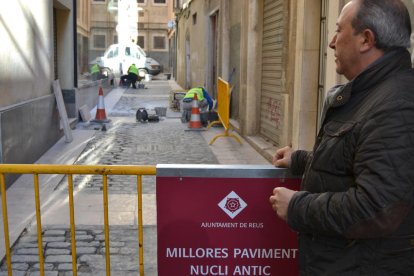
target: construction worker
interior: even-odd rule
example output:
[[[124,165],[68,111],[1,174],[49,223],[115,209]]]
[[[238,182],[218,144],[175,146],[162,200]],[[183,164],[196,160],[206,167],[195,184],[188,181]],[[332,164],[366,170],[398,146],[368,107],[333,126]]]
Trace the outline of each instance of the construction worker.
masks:
[[[138,80],[138,70],[134,63],[128,69],[128,74],[126,75],[121,76],[121,82],[122,84],[126,84],[128,88],[132,83],[132,86],[135,90],[136,88],[136,83]]]
[[[91,75],[91,79],[94,81],[99,79],[101,74],[101,70],[98,64],[96,63],[95,63],[91,66],[90,71]]]
[[[198,104],[201,113],[203,113],[207,111],[207,109],[210,110],[213,108],[213,101],[212,99],[204,88],[205,87],[196,87],[189,90],[184,97],[182,101],[182,114],[181,121],[184,123],[189,121],[191,116],[192,104],[192,103],[194,99],[194,95],[197,94]]]

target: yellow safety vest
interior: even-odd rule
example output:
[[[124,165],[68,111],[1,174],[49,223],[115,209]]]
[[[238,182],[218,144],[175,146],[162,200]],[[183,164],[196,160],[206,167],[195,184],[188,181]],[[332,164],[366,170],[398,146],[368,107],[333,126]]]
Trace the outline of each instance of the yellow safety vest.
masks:
[[[128,73],[132,73],[136,75],[138,75],[138,69],[135,67],[137,66],[131,65],[128,71]]]
[[[204,99],[204,97],[203,92],[201,87],[195,87],[197,88],[193,88],[188,91],[185,96],[184,99],[187,98],[189,98],[193,99],[194,97],[194,95],[196,92],[198,101],[200,101]]]
[[[100,69],[98,65],[96,64],[94,64],[91,68],[91,74],[98,73],[100,72]]]

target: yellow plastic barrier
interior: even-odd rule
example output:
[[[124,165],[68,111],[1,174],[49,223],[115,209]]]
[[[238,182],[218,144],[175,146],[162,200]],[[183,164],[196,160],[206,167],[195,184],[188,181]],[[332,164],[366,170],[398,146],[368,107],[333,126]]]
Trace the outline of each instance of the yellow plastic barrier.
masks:
[[[211,140],[209,144],[211,145],[220,137],[229,137],[234,138],[238,143],[242,144],[240,140],[237,136],[233,134],[229,134],[230,127],[233,131],[233,128],[230,123],[230,96],[231,96],[229,83],[218,77],[218,94],[217,98],[218,102],[218,107],[217,111],[219,119],[218,121],[212,121],[208,126],[209,129],[213,125],[218,124],[222,124],[225,130],[224,134],[217,135]]]
[[[5,182],[5,174],[33,174],[34,180],[37,228],[40,271],[40,275],[44,276],[44,262],[42,238],[42,231],[39,192],[39,174],[64,174],[68,176],[68,185],[70,217],[72,255],[72,262],[73,276],[77,275],[75,228],[73,193],[73,174],[88,175],[103,175],[103,193],[104,215],[104,227],[106,262],[106,275],[110,275],[109,227],[108,210],[108,192],[107,175],[137,175],[138,211],[138,229],[139,251],[139,259],[140,275],[144,275],[143,229],[142,212],[142,175],[156,175],[156,166],[131,166],[109,165],[51,165],[29,164],[0,164],[0,188],[2,200],[4,238],[6,253],[6,262],[9,276],[12,275],[11,257],[8,222],[7,201]]]

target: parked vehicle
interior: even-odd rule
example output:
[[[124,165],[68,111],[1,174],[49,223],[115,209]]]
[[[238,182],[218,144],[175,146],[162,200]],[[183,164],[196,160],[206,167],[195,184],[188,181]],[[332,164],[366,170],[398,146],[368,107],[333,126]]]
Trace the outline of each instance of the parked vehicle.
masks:
[[[133,44],[111,44],[105,52],[103,56],[97,58],[96,62],[100,67],[104,68],[108,68],[117,76],[125,74],[131,64],[135,64],[136,67],[141,71],[145,70],[145,75],[146,71],[145,69],[146,63],[146,55],[144,51],[137,45]]]
[[[148,73],[155,75],[161,72],[161,67],[159,63],[155,60],[151,58],[147,57],[145,51],[139,46],[135,44],[111,44],[105,52],[103,56],[96,58],[95,62],[102,68],[108,68],[117,76],[119,76],[126,73],[130,65],[133,64],[138,68],[139,75],[143,76]]]
[[[150,57],[146,57],[146,64],[145,68],[149,74],[154,75],[154,76],[158,74],[162,71],[162,66],[154,59]]]

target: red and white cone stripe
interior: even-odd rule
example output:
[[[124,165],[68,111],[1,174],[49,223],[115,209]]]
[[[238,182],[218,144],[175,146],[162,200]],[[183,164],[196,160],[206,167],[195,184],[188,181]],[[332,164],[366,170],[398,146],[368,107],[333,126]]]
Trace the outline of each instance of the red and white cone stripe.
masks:
[[[202,128],[202,126],[200,116],[200,112],[198,104],[198,98],[196,93],[195,92],[194,97],[192,104],[192,111],[188,128]]]
[[[101,86],[99,89],[99,96],[97,108],[95,120],[94,118],[93,122],[100,122],[105,123],[109,122],[109,121],[106,116],[104,101],[103,90]]]

